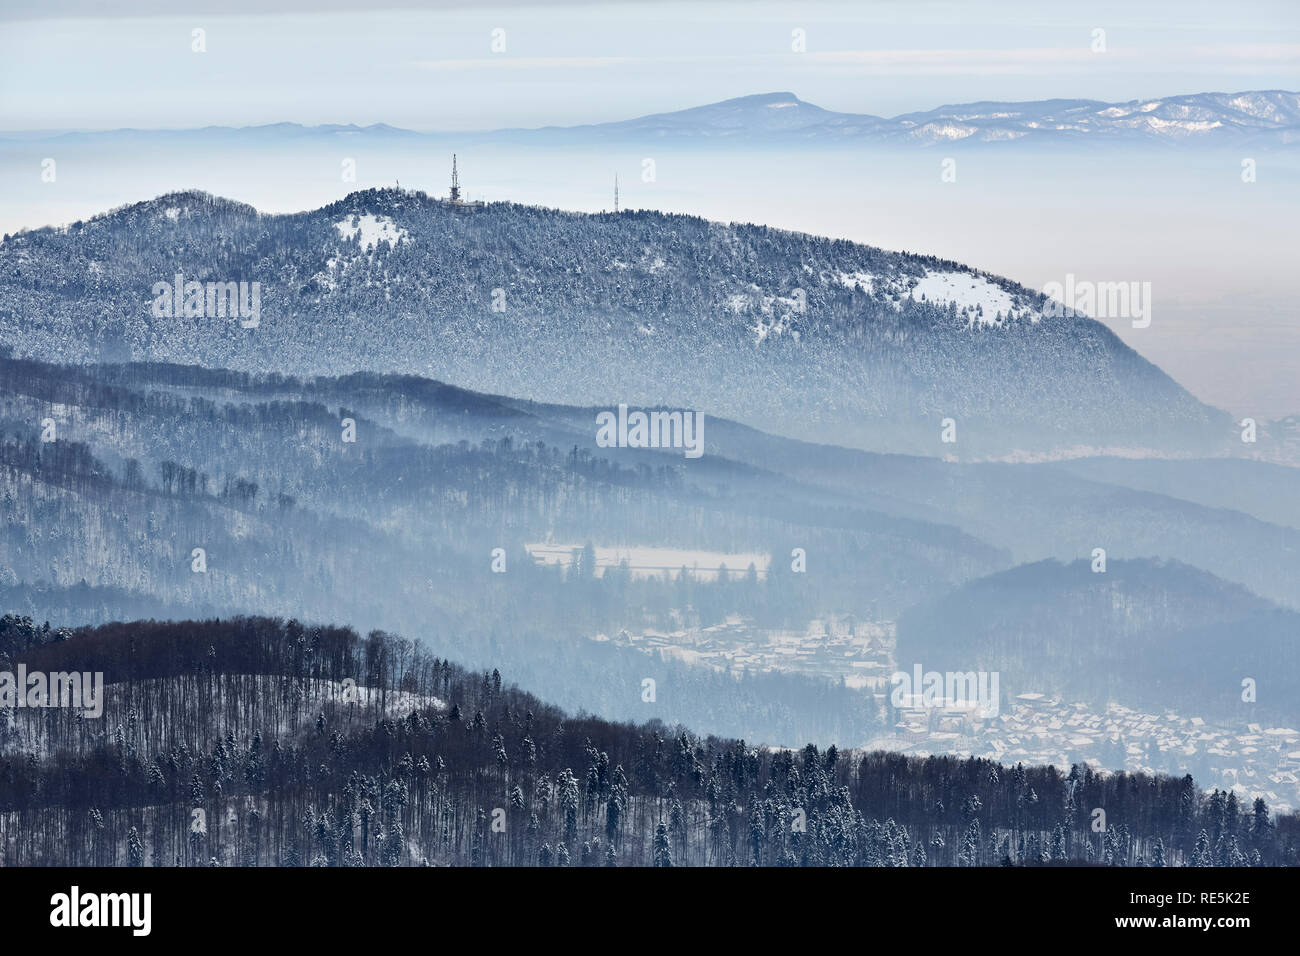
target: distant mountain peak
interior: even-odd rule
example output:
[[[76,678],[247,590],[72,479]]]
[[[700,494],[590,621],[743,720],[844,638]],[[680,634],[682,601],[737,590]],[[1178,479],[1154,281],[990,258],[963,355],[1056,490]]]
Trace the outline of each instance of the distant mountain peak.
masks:
[[[810,105],[799,99],[793,92],[787,91],[753,94],[727,99],[711,105],[737,105],[744,104],[769,106],[790,104],[795,105],[799,104]]]

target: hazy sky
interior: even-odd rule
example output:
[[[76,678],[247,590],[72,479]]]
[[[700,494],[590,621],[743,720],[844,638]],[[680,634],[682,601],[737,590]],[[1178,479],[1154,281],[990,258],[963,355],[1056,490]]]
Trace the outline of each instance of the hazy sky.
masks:
[[[148,0],[136,3],[4,0],[0,7],[0,129],[179,127],[295,122],[387,123],[415,128],[465,129],[597,122],[674,109],[755,92],[789,90],[828,109],[889,115],[971,100],[1075,97],[1121,100],[1209,90],[1295,88],[1300,74],[1300,4],[1293,0],[1058,2],[1027,0],[984,2],[641,3],[389,4],[294,0]],[[805,31],[807,52],[793,52],[792,30]],[[194,29],[205,30],[206,53],[192,52]],[[1095,29],[1105,30],[1106,52],[1092,52]],[[493,52],[493,30],[504,30],[504,52]]]

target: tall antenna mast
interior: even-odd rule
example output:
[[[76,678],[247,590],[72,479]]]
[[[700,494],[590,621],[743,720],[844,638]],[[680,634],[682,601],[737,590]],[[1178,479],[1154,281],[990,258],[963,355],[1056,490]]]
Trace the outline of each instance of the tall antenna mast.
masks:
[[[456,160],[456,154],[453,153],[453,165],[449,200],[453,203],[459,204],[461,201],[457,167]]]
[[[614,212],[618,214],[619,208],[618,175],[616,171],[615,175],[614,192]]]

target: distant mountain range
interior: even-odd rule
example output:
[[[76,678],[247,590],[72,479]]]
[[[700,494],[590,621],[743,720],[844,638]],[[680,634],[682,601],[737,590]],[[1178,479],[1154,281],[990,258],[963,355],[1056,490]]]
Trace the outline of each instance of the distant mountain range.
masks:
[[[171,194],[63,228],[19,233],[0,244],[0,344],[21,355],[56,361],[155,360],[304,375],[361,371],[419,374],[492,393],[579,405],[671,405],[724,416],[781,434],[873,450],[964,457],[1074,455],[1122,448],[1167,453],[1224,453],[1237,437],[1228,414],[1206,407],[1093,318],[1050,314],[1040,293],[953,262],[790,232],[645,211],[590,215],[502,203],[467,208],[404,190],[369,190],[311,212],[277,217],[200,193]],[[236,319],[158,315],[156,286],[182,281],[259,283],[260,324],[247,329]]]
[[[1199,93],[1115,103],[1081,99],[956,104],[890,118],[826,110],[787,92],[756,94],[682,110],[593,125],[471,132],[417,132],[383,124],[302,126],[291,122],[240,128],[216,127],[182,130],[133,130],[0,133],[0,148],[53,138],[66,142],[128,142],[138,139],[173,142],[304,141],[311,139],[381,141],[430,139],[464,144],[513,143],[533,145],[665,141],[680,145],[709,143],[931,146],[1020,142],[1035,145],[1086,144],[1264,145],[1285,147],[1300,142],[1300,92],[1271,90],[1230,93]]]
[[[1244,138],[1279,144],[1300,142],[1300,93],[1281,91],[1206,93],[1120,103],[1073,99],[1016,102],[983,102],[946,106],[889,118],[824,110],[787,92],[747,96],[686,110],[569,130],[602,138],[671,139],[777,138],[809,142],[878,142],[928,146],[966,142],[990,143],[1022,140],[1031,143],[1073,142],[1088,139],[1116,142],[1237,142]]]

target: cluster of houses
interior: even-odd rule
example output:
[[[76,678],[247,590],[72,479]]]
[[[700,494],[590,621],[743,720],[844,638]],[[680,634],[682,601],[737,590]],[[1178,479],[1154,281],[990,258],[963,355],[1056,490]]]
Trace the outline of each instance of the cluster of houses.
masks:
[[[1283,812],[1300,806],[1300,730],[1249,723],[1234,726],[1172,712],[1146,713],[1113,702],[1100,712],[1087,705],[1028,691],[991,707],[982,701],[890,694],[896,669],[894,623],[835,616],[814,620],[803,630],[760,629],[750,619],[734,616],[706,628],[678,619],[670,630],[627,631],[594,637],[660,657],[734,673],[783,672],[839,680],[871,697],[885,721],[886,731],[864,746],[912,754],[950,754],[984,757],[1008,764],[1054,765],[1062,769],[1078,763],[1109,770],[1172,774],[1191,773],[1202,787],[1234,790],[1242,801],[1263,797],[1272,809]]]
[[[1082,703],[1070,703],[1035,692],[1016,696],[997,715],[989,715],[972,702],[943,701],[939,706],[894,708],[897,720],[887,733],[867,746],[916,754],[946,753],[984,757],[1008,764],[1054,765],[1062,769],[1078,763],[1109,770],[1173,774],[1191,773],[1201,787],[1234,790],[1244,802],[1263,796],[1272,810],[1286,812],[1300,806],[1300,730],[1249,723],[1234,727],[1172,712],[1146,713],[1112,702],[1100,713]]]

